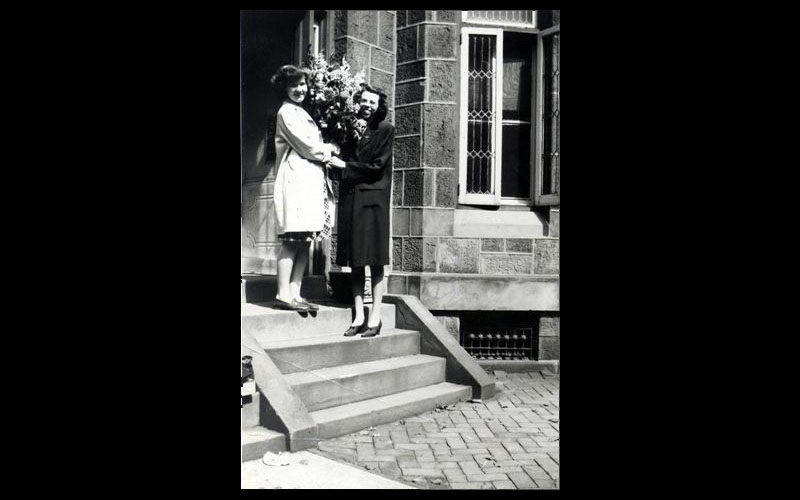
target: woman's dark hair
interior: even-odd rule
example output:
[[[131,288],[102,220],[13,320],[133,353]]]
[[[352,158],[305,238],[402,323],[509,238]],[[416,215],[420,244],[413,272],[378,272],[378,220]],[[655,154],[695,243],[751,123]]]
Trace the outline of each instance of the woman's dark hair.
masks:
[[[371,119],[370,122],[376,125],[385,119],[388,113],[388,107],[386,102],[387,98],[387,94],[382,89],[371,86],[367,84],[361,84],[361,90],[357,91],[353,96],[353,102],[357,104],[360,102],[361,95],[363,91],[367,91],[379,95],[378,109],[377,110]]]
[[[280,99],[283,99],[287,97],[286,91],[289,86],[302,78],[306,79],[306,83],[308,83],[308,75],[306,71],[293,65],[284,65],[270,78],[270,82],[274,89]]]

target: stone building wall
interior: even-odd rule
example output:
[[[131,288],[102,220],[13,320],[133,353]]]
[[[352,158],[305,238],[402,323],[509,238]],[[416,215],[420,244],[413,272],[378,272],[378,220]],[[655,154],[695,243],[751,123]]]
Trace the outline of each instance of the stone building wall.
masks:
[[[387,93],[387,101],[389,112],[386,119],[395,125],[395,87],[396,49],[395,45],[396,29],[396,11],[338,10],[333,11],[334,47],[336,62],[341,62],[341,56],[345,57],[353,73],[364,70],[367,83],[383,90]],[[331,270],[339,270],[335,263],[338,238],[338,220],[330,241]],[[338,182],[333,182],[335,194],[338,201]]]
[[[397,11],[396,127],[394,187],[393,192],[393,268],[400,271],[413,272],[436,272],[439,266],[439,238],[452,236],[454,213],[457,204],[458,162],[458,119],[457,112],[458,90],[458,27],[456,23],[458,11],[412,11]]]

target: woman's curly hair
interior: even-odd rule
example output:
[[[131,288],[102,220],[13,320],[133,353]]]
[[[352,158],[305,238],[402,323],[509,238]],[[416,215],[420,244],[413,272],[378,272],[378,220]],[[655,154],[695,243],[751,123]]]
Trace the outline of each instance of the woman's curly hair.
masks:
[[[388,113],[387,98],[387,94],[382,89],[365,84],[362,84],[360,90],[353,95],[353,102],[359,105],[362,92],[367,91],[379,95],[378,108],[370,121],[370,122],[376,125],[385,119]]]
[[[286,92],[289,86],[302,78],[306,78],[306,83],[308,83],[308,74],[304,69],[291,65],[283,65],[269,80],[280,100],[288,97]],[[308,98],[308,92],[305,97]]]

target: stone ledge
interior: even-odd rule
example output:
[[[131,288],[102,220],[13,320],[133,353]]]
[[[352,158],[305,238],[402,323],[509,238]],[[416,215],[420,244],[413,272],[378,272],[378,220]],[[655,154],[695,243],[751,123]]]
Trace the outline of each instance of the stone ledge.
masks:
[[[388,293],[412,295],[418,297],[427,308],[438,311],[457,310],[530,311],[560,311],[559,291],[560,287],[559,275],[538,276],[532,275],[495,275],[436,273],[413,273],[393,271],[388,282]]]
[[[454,237],[489,238],[499,238],[518,239],[522,234],[531,239],[544,237],[544,224],[534,212],[470,210],[462,209],[456,209],[454,215]]]

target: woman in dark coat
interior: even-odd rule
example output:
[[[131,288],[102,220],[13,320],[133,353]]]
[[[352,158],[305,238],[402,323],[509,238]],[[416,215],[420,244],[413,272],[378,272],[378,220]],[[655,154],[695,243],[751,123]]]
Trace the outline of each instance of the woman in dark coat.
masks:
[[[387,114],[386,93],[365,84],[360,93],[353,97],[360,106],[359,115],[368,122],[363,136],[357,144],[354,155],[345,162],[333,156],[328,165],[342,169],[338,221],[338,243],[336,264],[352,267],[352,292],[354,297],[355,317],[351,327],[345,332],[345,336],[352,336],[362,332],[362,337],[370,337],[380,334],[381,325],[381,305],[385,286],[384,277],[384,266],[389,264],[391,190],[394,127],[384,120]],[[366,322],[364,318],[363,296],[365,271],[367,264],[371,271],[373,307]]]

